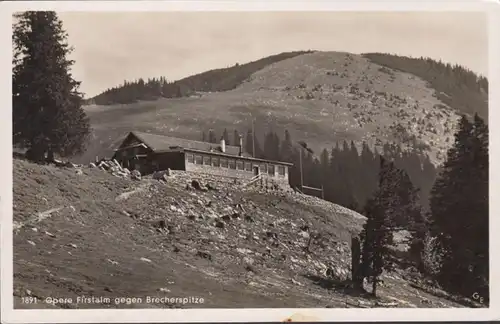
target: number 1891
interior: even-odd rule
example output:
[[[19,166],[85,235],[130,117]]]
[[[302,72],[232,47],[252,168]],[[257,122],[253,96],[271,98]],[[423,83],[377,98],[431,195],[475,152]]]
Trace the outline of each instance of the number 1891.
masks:
[[[36,297],[21,297],[21,300],[23,304],[36,304],[38,301]]]

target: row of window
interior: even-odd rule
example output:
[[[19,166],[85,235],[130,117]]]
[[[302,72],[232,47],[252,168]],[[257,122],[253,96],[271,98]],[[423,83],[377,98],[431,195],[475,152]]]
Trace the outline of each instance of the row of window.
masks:
[[[203,155],[187,153],[187,162],[196,164],[201,165],[208,165],[212,166],[217,167],[227,168],[235,170],[242,170],[252,172],[254,168],[258,167],[260,173],[267,173],[274,176],[277,168],[278,175],[284,176],[286,171],[284,165],[277,165],[266,163],[253,163],[248,161],[244,161],[236,159],[226,158],[220,158],[215,156]]]

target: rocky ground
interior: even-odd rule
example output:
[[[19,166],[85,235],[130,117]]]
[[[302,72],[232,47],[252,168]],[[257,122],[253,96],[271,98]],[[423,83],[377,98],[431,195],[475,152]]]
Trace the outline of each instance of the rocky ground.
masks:
[[[174,172],[160,181],[147,176],[139,180],[124,175],[116,176],[99,168],[40,166],[15,158],[13,162],[14,196],[14,292],[16,308],[83,308],[110,307],[114,308],[175,307],[191,308],[204,307],[285,307],[463,307],[443,294],[431,293],[407,280],[404,271],[386,274],[377,300],[350,292],[345,283],[349,276],[350,235],[359,231],[366,218],[346,208],[291,191],[267,190],[258,186],[246,186],[238,180]],[[197,297],[198,303],[189,304],[166,300],[147,301],[147,297]],[[78,296],[111,298],[108,303],[76,303]],[[36,297],[37,304],[27,304],[23,297]],[[55,306],[47,297],[61,299]],[[191,185],[194,179],[202,186],[196,189]]]

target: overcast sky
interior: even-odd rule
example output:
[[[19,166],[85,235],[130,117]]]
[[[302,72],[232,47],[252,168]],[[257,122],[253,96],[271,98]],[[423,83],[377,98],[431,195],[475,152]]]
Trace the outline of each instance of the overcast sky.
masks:
[[[75,49],[71,57],[76,61],[73,71],[74,77],[82,82],[81,90],[89,97],[127,80],[143,77],[164,76],[171,81],[211,69],[231,66],[237,63],[244,63],[282,52],[296,50],[348,51],[353,53],[376,52],[385,52],[417,57],[426,56],[465,66],[480,74],[487,75],[488,50],[487,15],[480,13],[395,13],[285,12],[174,12],[111,13],[60,12],[59,15],[69,36],[69,42]]]

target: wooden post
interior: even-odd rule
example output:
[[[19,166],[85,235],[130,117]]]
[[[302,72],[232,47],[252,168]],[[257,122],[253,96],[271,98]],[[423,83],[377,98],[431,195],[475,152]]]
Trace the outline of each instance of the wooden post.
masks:
[[[256,158],[255,157],[255,131],[254,120],[252,116],[252,157]]]
[[[360,240],[358,236],[352,236],[351,241],[351,276],[354,287],[357,289],[362,287],[362,281],[363,279],[360,272],[361,251]]]
[[[299,160],[300,168],[300,178],[301,190],[303,193],[303,176],[302,159],[302,147],[300,150]]]

